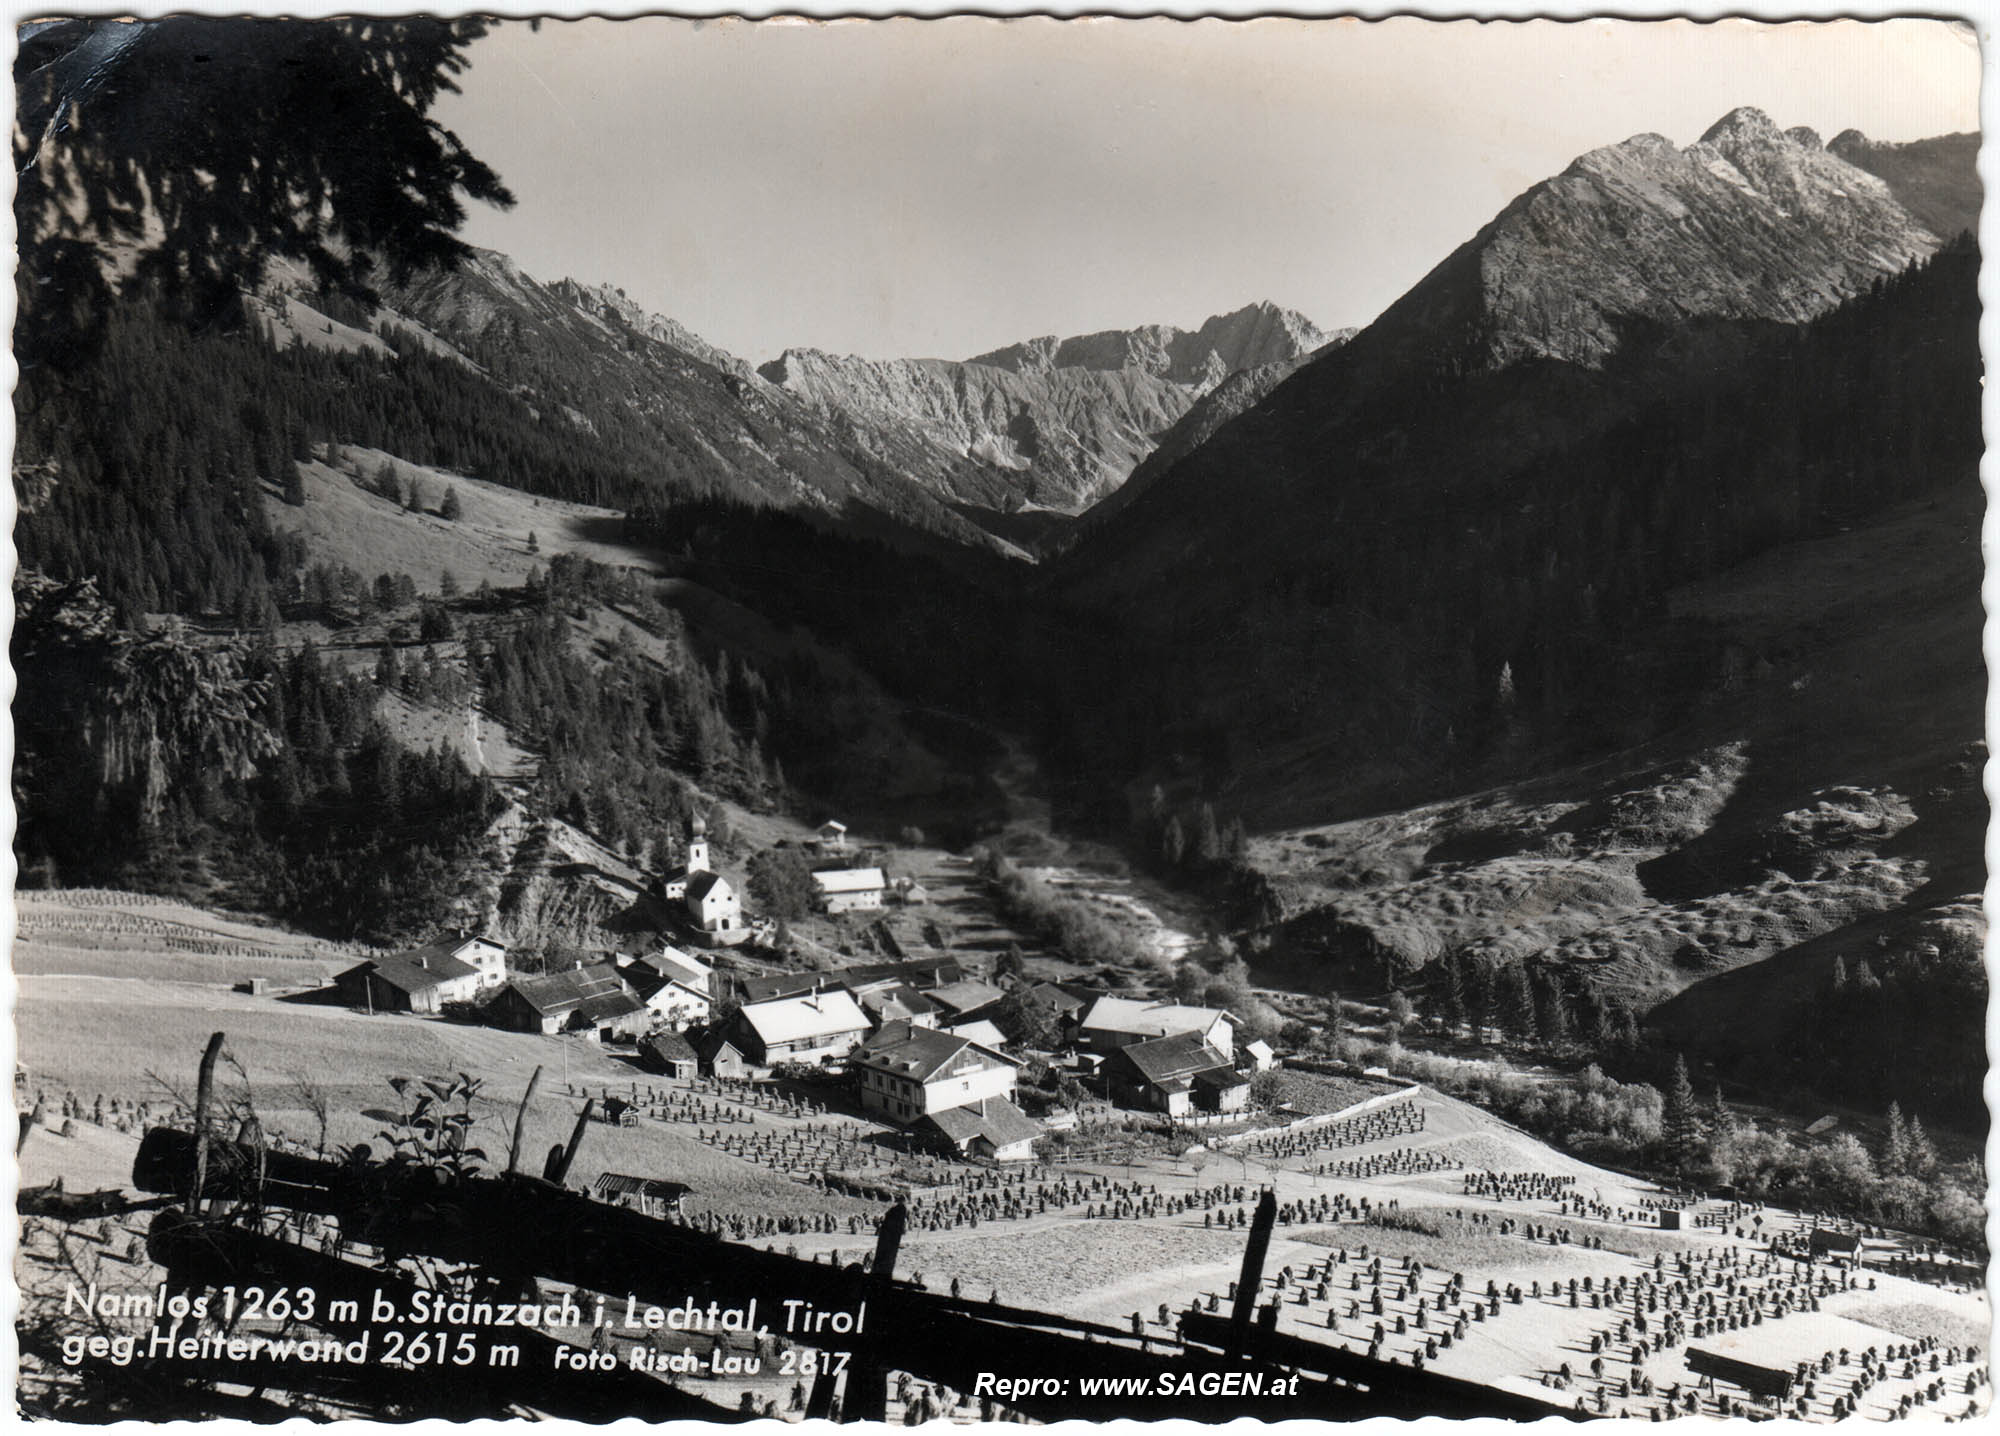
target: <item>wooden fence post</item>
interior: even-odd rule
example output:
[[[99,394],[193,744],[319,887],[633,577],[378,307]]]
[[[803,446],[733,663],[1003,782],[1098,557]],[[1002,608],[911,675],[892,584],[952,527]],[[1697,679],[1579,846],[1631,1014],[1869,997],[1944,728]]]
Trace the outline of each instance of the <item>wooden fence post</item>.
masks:
[[[209,1117],[213,1094],[214,1070],[225,1040],[225,1033],[218,1031],[211,1035],[199,1065],[194,1119],[196,1144],[193,1183],[189,1199],[190,1211],[200,1211],[207,1170],[210,1138]]]
[[[873,1337],[864,1337],[863,1348],[852,1355],[841,1416],[842,1422],[862,1420],[881,1422],[886,1419],[887,1380],[885,1371],[872,1359],[879,1344]],[[885,1216],[879,1231],[870,1270],[872,1281],[887,1285],[892,1279],[908,1217],[906,1204],[899,1199]],[[806,1413],[807,1419],[825,1419],[830,1415],[836,1377],[824,1367],[815,1379]]]
[[[1266,1189],[1260,1197],[1253,1219],[1236,1290],[1227,1353],[1232,1358],[1240,1358],[1244,1353],[1272,1232],[1275,1225],[1277,1204],[1274,1190]]]
[[[587,1098],[577,1117],[568,1146],[551,1172],[550,1180],[559,1185],[564,1183],[577,1156],[588,1124],[595,1110],[596,1098]]]
[[[528,1112],[534,1094],[543,1072],[543,1066],[537,1065],[531,1075],[515,1121],[507,1168],[509,1174],[517,1171],[522,1149]]]

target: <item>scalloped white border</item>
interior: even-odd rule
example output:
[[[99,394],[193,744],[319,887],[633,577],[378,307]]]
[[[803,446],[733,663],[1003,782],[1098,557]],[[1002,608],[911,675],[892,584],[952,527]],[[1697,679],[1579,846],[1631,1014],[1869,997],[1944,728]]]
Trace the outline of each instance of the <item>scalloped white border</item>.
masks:
[[[990,0],[965,6],[942,0],[908,0],[901,4],[804,0],[775,3],[650,5],[641,3],[428,5],[410,0],[240,0],[236,3],[119,4],[114,0],[2,0],[9,22],[0,40],[10,74],[19,21],[45,14],[158,16],[172,13],[298,15],[445,13],[479,12],[517,18],[539,15],[625,17],[641,16],[845,19],[954,15],[1147,16],[1250,18],[1267,14],[1309,18],[1410,16],[1435,19],[1740,18],[1760,21],[1919,17],[1961,20],[1977,39],[1982,59],[1980,173],[1986,197],[1981,226],[1981,348],[1987,374],[2000,376],[2000,211],[1994,201],[2000,170],[1992,137],[2000,124],[1996,39],[2000,41],[2000,0],[1851,0],[1844,4],[1758,0],[1677,4],[1654,0],[1554,0],[1538,5],[1466,0],[1444,5],[1283,3],[1108,0],[1083,5],[1071,0]],[[1992,501],[2000,473],[1991,438],[2000,430],[2000,381],[1986,385],[1981,412],[1988,443],[1980,473],[1990,499],[1982,530],[1982,552],[1989,558],[1982,593],[1987,615],[1983,645],[1989,676],[2000,669],[2000,577],[1992,558],[2000,544],[2000,514]],[[1181,1436],[1236,1427],[1246,1436],[1274,1426],[1311,1430],[1323,1422],[1269,1422],[1246,1417],[1217,1425],[1182,1420],[1056,1423],[1056,1433],[1120,1432],[1135,1436]],[[112,1433],[179,1429],[191,1433],[279,1432],[292,1436],[323,1429],[302,1419],[268,1427],[236,1422],[131,1422],[73,1428],[64,1423],[39,1423],[37,1430]],[[19,1356],[14,1324],[20,1300],[12,1278],[16,1225],[6,1220],[0,1312],[7,1319],[0,1352],[9,1410]],[[1351,1423],[1371,1436],[1409,1429],[1409,1436],[1523,1430],[1520,1422],[1424,1420],[1406,1423],[1385,1420]],[[341,1423],[340,1432],[408,1432],[420,1436],[463,1428],[507,1430],[510,1423],[426,1421],[401,1425],[367,1422]],[[1987,1150],[1989,1250],[2000,1249],[2000,1207],[1992,1177],[2000,1160],[2000,1124],[1990,1124]],[[0,492],[0,566],[10,590],[17,557],[11,541],[15,502],[11,483]],[[14,821],[10,787],[0,794],[0,876],[11,894],[16,875],[11,841]],[[2000,1051],[2000,1004],[1988,1005],[1989,1068],[1984,1090],[1990,1112],[2000,1110],[2000,1078],[1991,1059]],[[12,1070],[16,987],[10,965],[0,973],[0,996],[10,1020],[0,1027],[0,1058]],[[2000,900],[2000,823],[1988,827],[1986,909],[1990,917]],[[802,1428],[785,1422],[761,1421],[713,1429],[759,1435]],[[1986,728],[1990,755],[2000,726],[2000,701],[1989,678]],[[10,276],[13,262],[12,169],[5,178],[5,228]],[[1985,784],[1990,806],[2000,810],[2000,763],[1989,756]],[[0,285],[0,322],[11,336],[14,320],[14,285]],[[584,1430],[639,1436],[652,1429],[644,1422],[626,1420]],[[0,942],[12,951],[15,916],[10,902],[0,902]],[[12,458],[14,426],[11,402],[0,413],[0,442]],[[12,772],[12,722],[0,722],[0,761]],[[15,686],[10,666],[0,678],[0,697],[10,710]],[[18,1185],[13,1153],[1,1155],[10,1193]],[[0,374],[10,395],[17,377],[10,350]],[[1989,936],[1987,964],[1992,985],[2000,942]],[[0,636],[11,636],[11,606],[0,617]],[[807,1427],[854,1430],[816,1421]],[[1537,1426],[1571,1429],[1552,1419]]]

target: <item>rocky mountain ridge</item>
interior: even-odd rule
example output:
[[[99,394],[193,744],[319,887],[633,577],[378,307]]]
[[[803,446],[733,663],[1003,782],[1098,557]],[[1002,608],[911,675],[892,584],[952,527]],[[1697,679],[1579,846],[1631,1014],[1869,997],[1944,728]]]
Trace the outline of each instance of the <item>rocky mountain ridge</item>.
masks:
[[[927,359],[873,360],[794,348],[759,369],[762,378],[823,414],[878,428],[912,430],[950,452],[1013,471],[1027,505],[1075,513],[1117,489],[1196,402],[1232,375],[1271,364],[1295,362],[1326,344],[1330,337],[1303,316],[1265,301],[1208,320],[1194,331],[1161,324],[1066,338],[1039,337],[961,361]]]
[[[456,270],[427,272],[384,293],[388,318],[407,320],[448,343],[540,415],[563,416],[579,431],[620,445],[652,486],[697,497],[724,496],[754,505],[815,510],[856,522],[889,521],[950,542],[1011,550],[967,512],[1008,510],[1020,501],[1006,469],[938,446],[917,432],[822,415],[758,376],[752,367],[670,319],[645,311],[614,287],[535,279],[504,254],[480,250]],[[638,496],[610,492],[579,497],[624,508]]]
[[[1621,329],[1632,322],[1677,323],[1700,318],[1805,321],[1936,250],[1942,239],[1900,203],[1887,183],[1828,150],[1809,129],[1780,130],[1763,111],[1741,107],[1684,148],[1657,134],[1644,134],[1581,155],[1561,174],[1530,188],[1382,318],[1387,325],[1437,303],[1466,308],[1466,330],[1458,337],[1469,361],[1492,368],[1539,357],[1596,367],[1618,347]],[[1468,290],[1445,297],[1429,292],[1441,287]]]

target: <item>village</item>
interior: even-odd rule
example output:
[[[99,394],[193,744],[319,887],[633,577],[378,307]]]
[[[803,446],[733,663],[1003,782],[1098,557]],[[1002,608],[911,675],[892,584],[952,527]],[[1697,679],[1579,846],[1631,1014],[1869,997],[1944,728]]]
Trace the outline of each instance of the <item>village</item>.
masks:
[[[777,1074],[818,1084],[839,1083],[857,1111],[907,1137],[912,1147],[993,1162],[1026,1162],[1049,1132],[1076,1130],[1084,1110],[1153,1114],[1166,1126],[1222,1121],[1246,1112],[1253,1077],[1276,1066],[1275,1050],[1226,1010],[1042,979],[951,952],[811,969],[779,967],[774,923],[746,910],[742,894],[714,865],[705,820],[695,817],[685,837],[685,862],[657,878],[653,893],[666,925],[657,944],[641,951],[580,951],[552,971],[512,972],[505,943],[479,933],[447,934],[415,949],[369,958],[334,977],[336,997],[351,1008],[472,1020],[509,1031],[581,1037],[633,1055],[645,1071],[671,1078],[768,1079]],[[809,841],[813,908],[834,919],[924,906],[929,894],[910,877],[892,879],[851,842],[846,824],[829,819]]]
[[[1566,1156],[1476,1107],[1409,1080],[1286,1051],[1224,1007],[1090,984],[1052,960],[1015,961],[1007,948],[850,942],[851,954],[818,939],[871,932],[884,913],[978,893],[977,877],[897,876],[894,855],[830,821],[795,846],[812,876],[815,918],[773,923],[720,871],[699,818],[685,832],[684,861],[647,884],[646,901],[663,919],[650,939],[515,971],[506,944],[485,932],[447,933],[418,948],[317,965],[321,977],[281,984],[270,975],[315,964],[178,956],[151,960],[199,981],[147,982],[132,1054],[78,1065],[68,1039],[47,1029],[43,988],[125,1002],[140,990],[117,953],[29,960],[24,990],[24,1205],[23,1287],[41,1300],[69,1273],[147,1267],[143,1221],[128,1215],[139,1136],[189,1123],[188,1094],[159,1075],[218,1027],[242,1070],[237,1110],[253,1114],[274,1150],[306,1156],[351,1151],[394,1112],[368,1107],[367,1071],[457,1072],[479,1128],[553,1137],[548,1177],[593,1203],[835,1271],[867,1257],[892,1209],[902,1213],[900,1275],[912,1290],[1094,1323],[1137,1351],[1173,1352],[1236,1307],[1250,1229],[1267,1218],[1262,1278],[1249,1292],[1261,1337],[1299,1364],[1381,1363],[1570,1415],[1784,1414],[1807,1420],[1961,1418],[1989,1402],[1980,1276],[1932,1244],[1893,1231],[1655,1182]],[[549,1332],[561,1349],[608,1356],[735,1413],[804,1418],[812,1386],[776,1345],[705,1336],[696,1375],[658,1334],[584,1325]],[[890,1419],[992,1419],[994,1401],[903,1374],[889,1386]],[[340,1084],[318,1094],[281,1064],[309,1062],[300,1033],[342,1055]],[[71,1227],[47,1217],[94,1187],[105,1214]],[[29,930],[44,942],[62,925],[30,906]],[[341,1232],[342,1249],[366,1258],[368,1239]]]

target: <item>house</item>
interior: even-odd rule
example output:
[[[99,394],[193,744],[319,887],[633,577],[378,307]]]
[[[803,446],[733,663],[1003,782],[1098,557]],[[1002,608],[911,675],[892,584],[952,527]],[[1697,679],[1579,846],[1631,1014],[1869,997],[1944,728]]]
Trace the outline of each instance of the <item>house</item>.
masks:
[[[695,975],[666,957],[632,958],[619,966],[619,973],[653,1015],[656,1022],[678,1029],[707,1020],[713,1009],[713,1001],[706,989],[708,970],[703,968],[699,979],[704,985],[698,988],[682,977],[667,976],[672,971]]]
[[[748,1059],[763,1066],[783,1062],[818,1062],[844,1056],[866,1036],[870,1025],[865,1013],[845,989],[836,989],[748,1004],[739,1009],[732,1036]]]
[[[1194,1111],[1227,1112],[1240,1110],[1248,1099],[1250,1080],[1235,1070],[1231,1057],[1194,1030],[1118,1047],[1103,1065],[1112,1095],[1124,1105],[1153,1109],[1172,1117],[1190,1116]]]
[[[700,1059],[693,1045],[680,1032],[659,1032],[644,1038],[639,1045],[639,1059],[648,1070],[681,1082],[693,1078],[699,1071]]]
[[[614,964],[607,962],[588,964],[579,962],[576,966],[535,977],[517,977],[493,1003],[489,1012],[495,1024],[512,1030],[544,1033],[585,1032],[597,1037],[638,1035],[653,1025],[654,1014],[623,980]]]
[[[1148,999],[1134,999],[1106,995],[1096,999],[1079,1024],[1079,1040],[1106,1056],[1117,1049],[1162,1037],[1194,1032],[1228,1057],[1233,1056],[1235,1017],[1224,1010]]]
[[[963,1037],[977,1044],[996,1050],[1003,1048],[1008,1042],[1003,1032],[990,1020],[981,1019],[950,1026],[945,1030],[953,1035]]]
[[[817,841],[822,849],[837,850],[845,850],[848,844],[847,838],[848,828],[837,820],[828,820],[820,825],[816,832]]]
[[[1003,999],[1006,994],[996,986],[974,979],[966,979],[937,987],[927,992],[926,996],[948,1014],[947,1020],[970,1013]]]
[[[1858,1261],[1862,1250],[1862,1239],[1856,1234],[1815,1227],[1809,1232],[1808,1249],[1812,1258],[1844,1259],[1853,1262]]]
[[[816,890],[815,904],[828,915],[860,910],[874,910],[882,907],[887,885],[883,869],[868,868],[819,871],[811,874]]]
[[[1276,1053],[1269,1043],[1261,1039],[1254,1039],[1243,1046],[1236,1056],[1238,1069],[1248,1073],[1259,1073],[1272,1070],[1277,1064]]]
[[[930,895],[927,890],[909,876],[898,876],[891,885],[891,900],[906,906],[921,906],[929,903]]]
[[[1008,1099],[1014,1090],[1019,1061],[962,1036],[894,1021],[853,1051],[849,1059],[861,1107],[907,1126],[947,1108],[974,1106],[991,1099]]]
[[[1041,981],[1018,989],[1019,995],[1024,1002],[1033,1004],[1050,1014],[1057,1022],[1066,1036],[1074,1033],[1082,1016],[1096,998],[1079,996],[1051,982]]]
[[[1035,1157],[1034,1141],[1045,1134],[1045,1129],[1007,1099],[990,1099],[981,1105],[947,1108],[921,1119],[913,1130],[957,1154],[999,1162],[1031,1160]]]
[[[964,973],[956,958],[949,957],[925,957],[893,963],[846,967],[840,970],[839,975],[848,986],[893,978],[927,991],[962,980]]]
[[[721,1078],[741,1078],[750,1075],[750,1064],[742,1050],[723,1029],[711,1029],[693,1037],[690,1042],[697,1054],[700,1075]]]
[[[438,1012],[448,1003],[472,1001],[506,983],[505,946],[485,937],[453,935],[426,945],[362,963],[337,975],[336,987],[353,1006],[367,1006],[377,1011]]]
[[[919,990],[905,983],[891,981],[866,986],[854,991],[855,998],[878,1026],[900,1020],[922,1027],[937,1027],[941,1009]]]
[[[696,991],[713,997],[715,990],[713,968],[694,955],[670,945],[664,945],[660,952],[635,959],[651,968],[661,976],[679,982]]]

